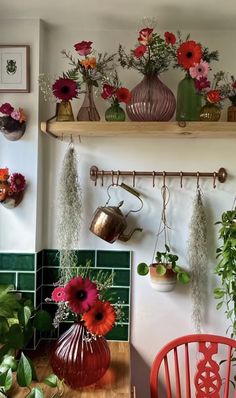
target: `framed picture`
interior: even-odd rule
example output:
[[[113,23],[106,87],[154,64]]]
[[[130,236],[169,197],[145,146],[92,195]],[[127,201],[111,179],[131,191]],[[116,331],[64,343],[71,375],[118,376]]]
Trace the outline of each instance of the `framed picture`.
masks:
[[[27,45],[0,45],[0,92],[30,92],[30,62],[29,58],[30,54],[30,47]]]

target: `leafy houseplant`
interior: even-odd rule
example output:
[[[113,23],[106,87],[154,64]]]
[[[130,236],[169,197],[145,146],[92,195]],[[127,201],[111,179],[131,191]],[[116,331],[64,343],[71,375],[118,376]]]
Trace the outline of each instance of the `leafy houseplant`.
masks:
[[[227,211],[222,214],[221,221],[217,222],[221,227],[219,230],[219,237],[222,241],[222,245],[217,250],[217,258],[220,260],[216,267],[215,272],[221,279],[221,287],[214,288],[214,295],[216,299],[220,300],[216,307],[219,311],[224,305],[226,317],[229,321],[230,325],[227,330],[227,334],[230,330],[230,338],[236,338],[236,208],[233,210]]]
[[[178,256],[171,253],[169,247],[166,243],[164,252],[157,251],[155,257],[156,263],[154,263],[149,266],[145,263],[140,263],[137,268],[138,275],[147,275],[150,271],[151,280],[151,284],[154,289],[161,291],[168,291],[173,290],[177,280],[182,283],[185,284],[189,283],[190,279],[189,273],[184,270],[178,264],[177,266]]]

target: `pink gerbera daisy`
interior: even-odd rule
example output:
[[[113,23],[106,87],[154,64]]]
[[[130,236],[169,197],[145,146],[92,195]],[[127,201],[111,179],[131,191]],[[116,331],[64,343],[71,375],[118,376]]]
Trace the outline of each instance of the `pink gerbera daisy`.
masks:
[[[207,77],[209,70],[209,64],[201,59],[199,63],[194,64],[194,66],[190,67],[189,72],[191,77],[198,80],[203,77]]]
[[[61,302],[66,300],[66,298],[65,289],[62,287],[56,287],[53,291],[51,297],[53,301],[57,302]]]
[[[75,277],[69,281],[65,287],[66,299],[70,308],[71,308],[74,313],[80,314],[85,312],[89,310],[93,305],[97,299],[98,293],[97,289],[96,284],[92,282],[87,278]]]

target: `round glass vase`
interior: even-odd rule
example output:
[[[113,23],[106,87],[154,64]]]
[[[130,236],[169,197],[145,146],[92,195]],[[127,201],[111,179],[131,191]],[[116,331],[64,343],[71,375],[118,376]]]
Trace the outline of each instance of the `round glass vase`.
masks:
[[[86,83],[86,89],[84,99],[80,109],[77,115],[77,120],[80,121],[100,121],[100,116],[96,108],[93,96],[93,85],[91,84]]]
[[[227,112],[227,121],[230,122],[236,122],[236,95],[234,96],[230,96],[229,99],[231,102],[231,106],[228,107]]]
[[[174,114],[176,107],[176,101],[174,95],[170,89],[163,83],[162,83],[157,74],[150,75],[145,75],[142,80],[131,92],[131,98],[130,102],[126,106],[126,110],[129,117],[132,121],[167,121],[171,119]]]
[[[205,104],[201,109],[200,112],[200,120],[202,121],[206,121],[215,122],[220,120],[221,114],[221,110],[219,106],[219,105],[213,103],[209,103],[207,100]]]
[[[96,336],[96,339],[89,337],[91,337],[83,323],[80,321],[75,323],[58,339],[51,356],[51,365],[54,373],[62,380],[73,389],[77,389],[83,387],[96,383],[105,373],[109,367],[110,363],[110,350],[106,339],[102,336]]]
[[[200,110],[202,106],[202,101],[201,97],[197,92],[195,87],[193,78],[187,74],[178,84],[177,95],[176,118],[177,121],[198,121],[199,119]]]
[[[126,116],[125,112],[122,108],[118,102],[116,103],[115,101],[105,112],[105,120],[111,122],[115,121],[122,122],[120,121],[125,121]]]

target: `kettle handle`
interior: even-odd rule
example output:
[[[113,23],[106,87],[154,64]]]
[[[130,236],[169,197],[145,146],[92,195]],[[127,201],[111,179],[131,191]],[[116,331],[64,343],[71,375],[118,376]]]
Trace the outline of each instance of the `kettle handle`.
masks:
[[[141,211],[141,210],[143,207],[143,202],[141,198],[140,197],[140,193],[136,190],[133,188],[129,186],[124,183],[122,183],[121,182],[120,187],[124,189],[138,198],[141,203],[141,206],[136,210],[131,210],[124,216],[127,217],[128,217],[129,214],[133,212],[137,212]]]

